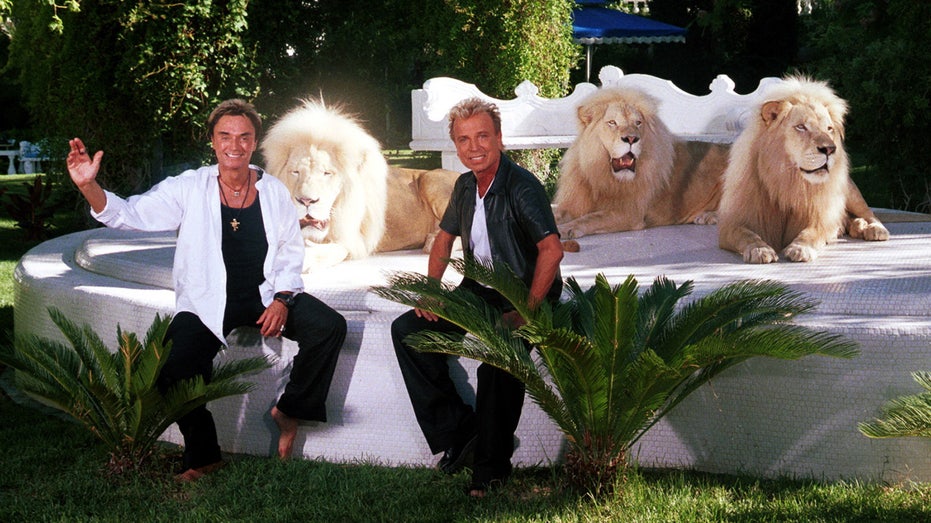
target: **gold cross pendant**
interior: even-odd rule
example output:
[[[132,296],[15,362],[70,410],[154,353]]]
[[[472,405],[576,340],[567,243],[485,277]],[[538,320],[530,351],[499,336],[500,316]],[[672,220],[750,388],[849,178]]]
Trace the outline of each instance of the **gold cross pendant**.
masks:
[[[240,224],[236,218],[235,218],[229,222],[234,232],[238,231],[238,228]]]

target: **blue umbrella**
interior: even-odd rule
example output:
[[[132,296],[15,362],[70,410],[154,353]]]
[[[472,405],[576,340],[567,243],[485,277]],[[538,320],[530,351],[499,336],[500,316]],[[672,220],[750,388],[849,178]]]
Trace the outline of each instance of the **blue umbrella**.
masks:
[[[573,40],[586,46],[586,82],[590,77],[591,57],[592,45],[618,43],[654,43],[685,42],[686,29],[654,20],[603,7],[604,1],[590,0],[577,3],[577,7],[573,9]]]

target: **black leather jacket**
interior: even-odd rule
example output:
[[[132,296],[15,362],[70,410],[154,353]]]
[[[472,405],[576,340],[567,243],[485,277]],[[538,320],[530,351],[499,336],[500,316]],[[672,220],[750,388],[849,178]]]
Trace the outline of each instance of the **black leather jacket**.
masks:
[[[495,177],[484,198],[485,213],[492,255],[494,261],[507,263],[529,288],[532,282],[538,254],[536,244],[550,234],[559,234],[551,206],[542,185],[534,175],[502,154]],[[476,178],[470,170],[458,178],[440,226],[447,233],[461,237],[465,253],[471,254],[470,236],[475,208]],[[561,275],[558,270],[547,296],[551,300],[559,300],[562,288]]]

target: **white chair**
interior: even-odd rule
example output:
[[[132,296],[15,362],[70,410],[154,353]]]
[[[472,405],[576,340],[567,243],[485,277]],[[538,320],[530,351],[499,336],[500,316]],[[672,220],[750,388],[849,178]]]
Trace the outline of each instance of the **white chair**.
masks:
[[[40,157],[40,149],[37,145],[27,141],[20,141],[20,160],[22,168],[22,173],[27,174],[33,174],[41,170],[41,160],[45,159]]]

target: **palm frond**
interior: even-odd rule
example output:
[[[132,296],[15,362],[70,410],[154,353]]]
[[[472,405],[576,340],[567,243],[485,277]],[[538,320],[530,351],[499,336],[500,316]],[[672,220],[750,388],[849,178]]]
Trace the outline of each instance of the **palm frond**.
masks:
[[[166,361],[171,348],[171,343],[164,340],[171,321],[171,315],[162,316],[157,314],[147,332],[140,348],[141,353],[130,370],[131,381],[128,387],[132,394],[142,394],[145,390],[150,390],[155,386],[158,376]]]
[[[372,287],[371,291],[380,297],[431,312],[470,332],[475,330],[492,331],[499,318],[499,312],[473,293],[464,289],[455,288],[421,274],[400,272],[389,276],[387,285]]]
[[[858,428],[862,434],[872,438],[913,437],[931,437],[931,373],[924,371],[912,372],[912,378],[926,391],[919,394],[899,397],[891,400],[882,408],[882,417],[871,422],[858,423]]]
[[[100,383],[82,379],[88,375],[78,355],[72,348],[60,343],[41,339],[35,336],[24,336],[16,339],[14,344],[2,358],[4,363],[16,370],[14,381],[21,390],[35,400],[66,413],[88,425],[94,425],[113,421],[107,410],[113,403],[98,393],[101,388]]]
[[[857,354],[856,343],[837,335],[816,331],[791,323],[795,317],[814,308],[816,303],[778,283],[767,281],[746,281],[729,284],[687,304],[679,303],[693,291],[692,281],[680,286],[661,276],[640,296],[633,275],[619,285],[611,285],[603,274],[597,275],[593,287],[584,290],[573,277],[566,281],[567,301],[524,313],[526,289],[507,268],[466,260],[453,264],[471,278],[499,290],[520,311],[528,323],[515,332],[500,324],[500,314],[469,292],[447,286],[421,275],[403,274],[390,278],[388,287],[372,289],[382,297],[428,310],[468,331],[465,340],[436,333],[423,332],[407,340],[418,349],[473,358],[504,369],[526,382],[528,394],[557,424],[570,442],[573,466],[583,470],[610,470],[608,463],[624,463],[623,455],[649,428],[696,389],[721,372],[749,358],[763,356],[793,360],[808,355],[851,357]],[[532,344],[539,354],[538,362],[529,357],[515,334]]]
[[[58,311],[50,308],[50,316],[72,346],[34,336],[19,337],[13,345],[0,345],[0,361],[16,370],[15,382],[22,391],[41,402],[65,412],[84,425],[108,447],[117,460],[137,464],[151,452],[151,447],[165,430],[181,416],[196,407],[214,399],[250,391],[251,384],[237,381],[238,376],[267,368],[270,364],[265,357],[243,359],[216,366],[213,382],[206,386],[200,378],[177,384],[165,395],[160,394],[156,386],[156,379],[170,352],[170,345],[164,343],[164,336],[171,318],[157,316],[142,342],[132,333],[125,333],[117,326],[117,349],[111,352],[89,326],[79,327]]]
[[[51,307],[47,310],[53,322],[71,344],[71,349],[77,354],[86,370],[89,384],[100,383],[106,390],[117,391],[121,384],[119,369],[100,337],[88,327],[82,327],[69,320],[58,308]]]
[[[674,324],[673,320],[679,301],[692,293],[693,283],[688,281],[679,286],[664,276],[659,276],[654,281],[650,288],[644,293],[639,302],[639,316],[637,320],[640,326],[636,343],[641,347],[653,347],[658,354],[665,359],[669,356],[664,349],[668,347],[676,347],[675,343],[669,344],[665,343]]]
[[[765,281],[743,281],[729,284],[685,305],[665,326],[664,331],[653,340],[657,352],[665,356],[675,352],[677,347],[688,346],[703,338],[758,325],[789,322],[794,316],[810,309],[814,304],[800,295],[777,283]]]

